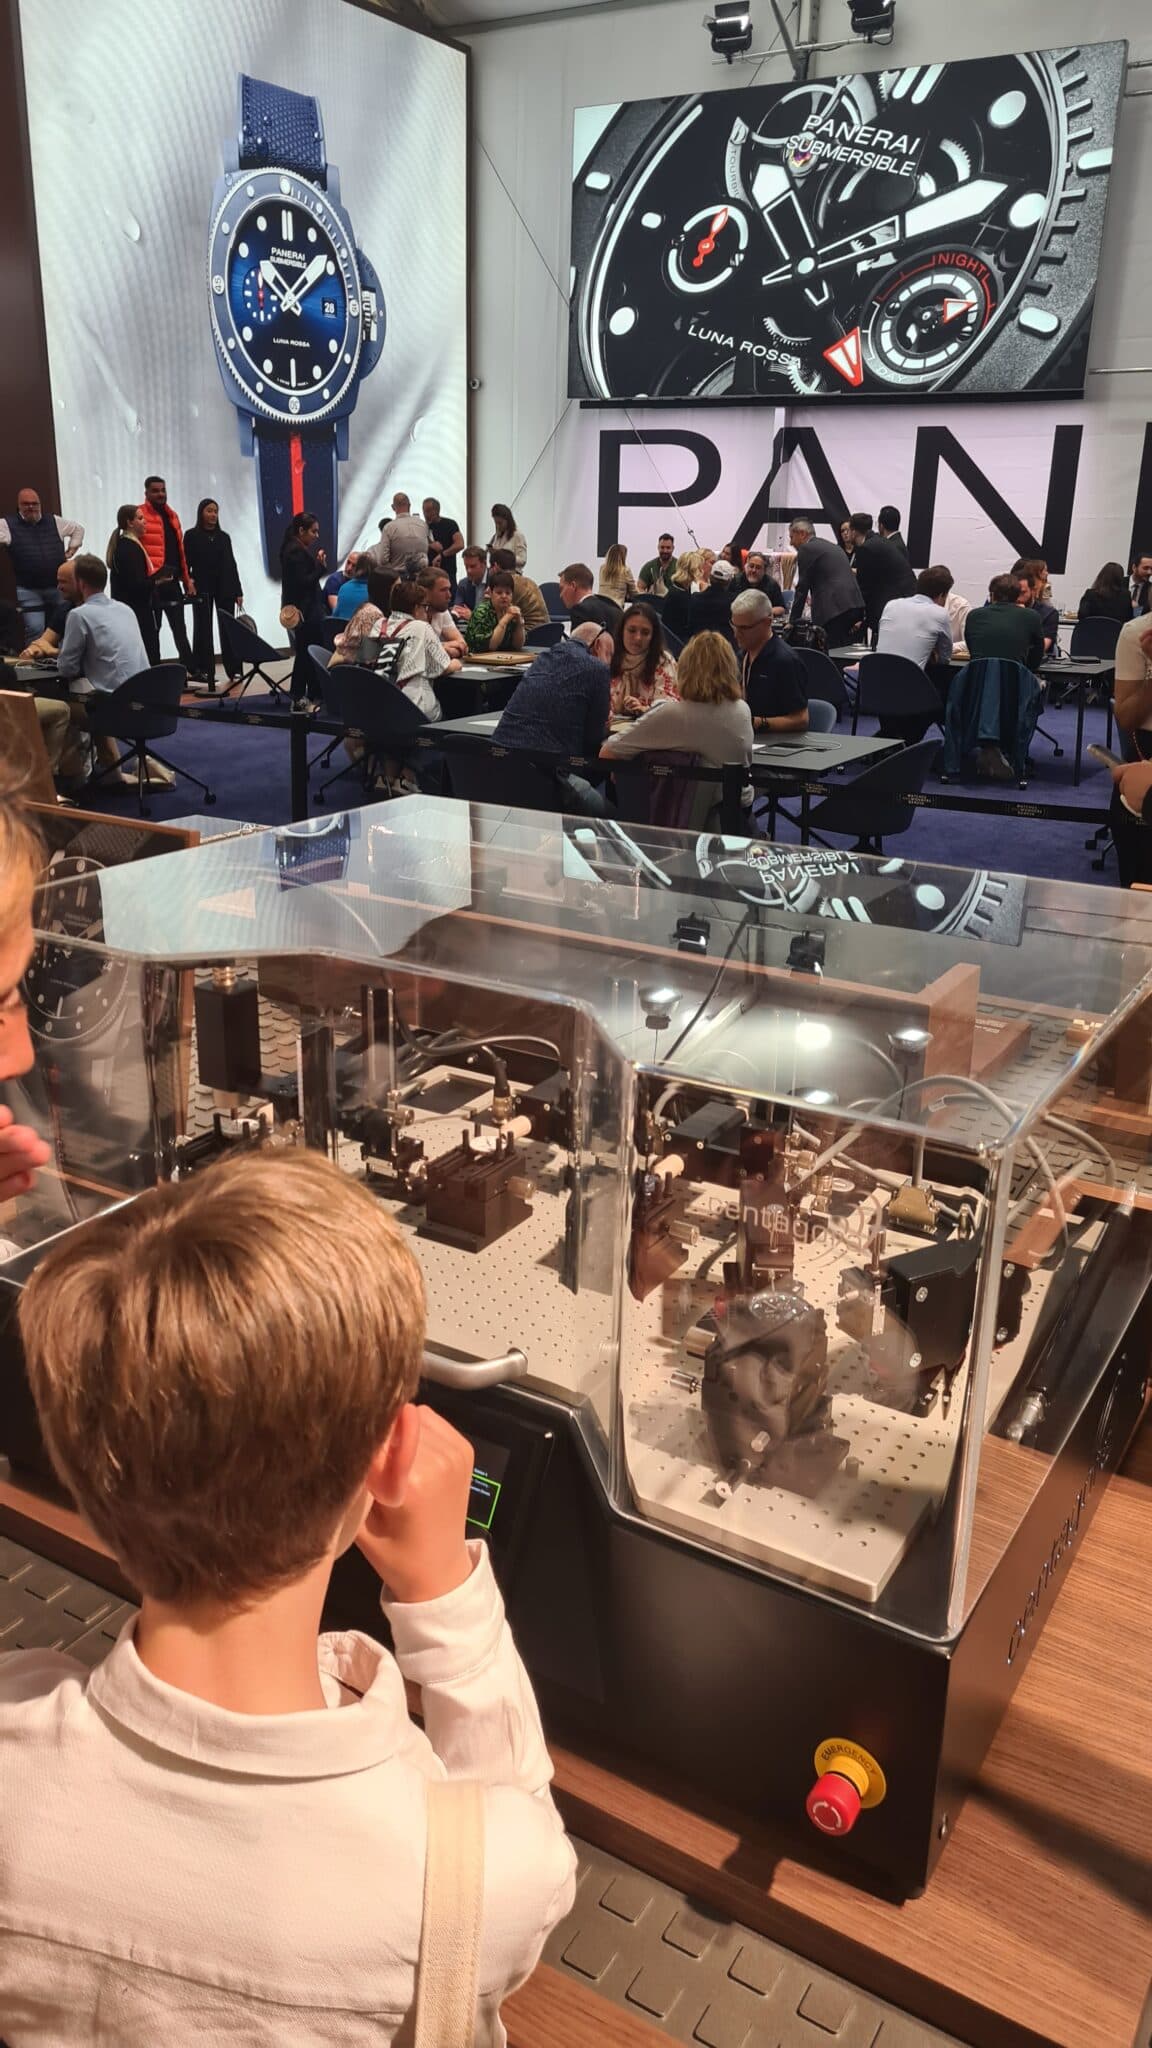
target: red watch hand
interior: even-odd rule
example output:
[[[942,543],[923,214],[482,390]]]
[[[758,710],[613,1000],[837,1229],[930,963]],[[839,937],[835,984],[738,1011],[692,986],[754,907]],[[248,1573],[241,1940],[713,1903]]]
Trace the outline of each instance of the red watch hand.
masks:
[[[699,241],[696,255],[692,260],[692,267],[698,269],[702,267],[705,257],[713,253],[716,245],[716,238],[727,223],[729,216],[729,209],[725,206],[714,216],[708,234]]]

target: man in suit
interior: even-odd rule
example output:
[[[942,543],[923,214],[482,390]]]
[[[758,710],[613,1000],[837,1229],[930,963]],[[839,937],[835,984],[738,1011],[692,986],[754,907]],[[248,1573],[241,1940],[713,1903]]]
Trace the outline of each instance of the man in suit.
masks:
[[[877,520],[880,536],[899,551],[905,560],[909,560],[907,547],[901,532],[901,516],[899,510],[890,504],[880,508]]]
[[[861,590],[844,550],[837,544],[817,538],[811,520],[798,516],[790,524],[790,541],[797,555],[796,577],[790,617],[793,622],[802,616],[805,602],[810,600],[813,625],[823,628],[830,646],[853,644],[863,623],[864,605]]]
[[[916,578],[907,557],[879,534],[873,532],[870,514],[853,514],[849,520],[849,533],[854,545],[852,568],[863,597],[869,638],[874,646],[883,609],[891,600],[913,595],[916,590]]]

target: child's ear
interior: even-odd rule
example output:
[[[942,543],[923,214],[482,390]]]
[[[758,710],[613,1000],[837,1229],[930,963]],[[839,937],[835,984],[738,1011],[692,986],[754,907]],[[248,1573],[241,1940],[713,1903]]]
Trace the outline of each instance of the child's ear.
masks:
[[[403,1502],[419,1445],[421,1425],[420,1410],[413,1404],[407,1403],[399,1411],[386,1437],[371,1460],[365,1483],[373,1502],[385,1507],[397,1507]]]

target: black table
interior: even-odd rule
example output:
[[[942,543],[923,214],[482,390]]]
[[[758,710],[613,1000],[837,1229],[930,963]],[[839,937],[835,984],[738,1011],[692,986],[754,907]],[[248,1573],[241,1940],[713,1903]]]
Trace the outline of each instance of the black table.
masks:
[[[1073,779],[1074,787],[1079,787],[1081,780],[1085,707],[1088,691],[1100,682],[1114,677],[1116,658],[1049,656],[1034,672],[1047,683],[1066,682],[1072,686],[1076,699],[1077,716]],[[864,646],[855,645],[828,649],[828,657],[842,669],[857,663],[872,650]],[[1111,747],[1113,734],[1112,705],[1109,697],[1106,720],[1106,745]],[[967,666],[971,657],[953,654],[949,666],[958,670]]]

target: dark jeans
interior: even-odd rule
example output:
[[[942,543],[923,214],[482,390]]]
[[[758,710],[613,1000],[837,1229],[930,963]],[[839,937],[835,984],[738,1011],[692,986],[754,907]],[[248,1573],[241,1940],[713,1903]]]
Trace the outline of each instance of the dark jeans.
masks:
[[[193,667],[211,682],[215,671],[215,615],[218,610],[228,610],[229,616],[233,615],[231,608],[218,606],[212,597],[197,595],[193,605],[193,624],[192,651]]]
[[[862,614],[858,612],[847,612],[825,621],[824,628],[829,648],[855,644],[862,636]]]
[[[317,627],[324,624],[328,616],[325,610],[320,610],[304,618],[301,624],[289,633],[294,652],[294,662],[290,684],[290,694],[293,702],[318,696],[320,685],[308,651],[310,646],[318,641]]]
[[[159,645],[159,631],[162,618],[167,620],[176,646],[178,660],[188,669],[194,668],[195,664],[185,624],[182,592],[179,584],[173,580],[166,583],[153,583],[153,600],[155,627],[155,655],[149,648],[150,660],[160,660]]]
[[[1152,884],[1152,827],[1144,823],[1123,806],[1118,790],[1114,790],[1110,812],[1110,826],[1117,857],[1119,884],[1127,889],[1137,882]]]

